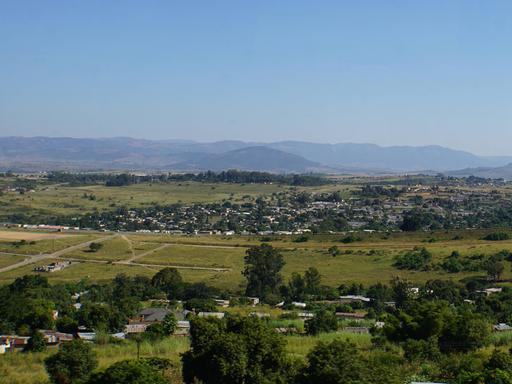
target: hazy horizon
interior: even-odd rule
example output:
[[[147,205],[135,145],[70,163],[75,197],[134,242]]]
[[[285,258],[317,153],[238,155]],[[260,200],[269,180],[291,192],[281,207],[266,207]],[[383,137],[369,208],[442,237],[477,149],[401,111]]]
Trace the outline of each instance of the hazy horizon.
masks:
[[[369,143],[384,146],[415,146],[436,145],[488,156],[512,155],[509,144],[512,139],[512,104],[510,99],[512,58],[510,48],[512,3],[504,1],[482,2],[478,1],[382,2],[297,1],[241,3],[227,1],[186,3],[162,1],[110,3],[100,2],[56,1],[42,2],[33,0],[24,2],[1,2],[0,7],[0,32],[3,38],[0,60],[0,136],[101,137],[130,137],[155,140],[191,140],[202,142],[237,140],[253,142],[300,141],[323,143]]]

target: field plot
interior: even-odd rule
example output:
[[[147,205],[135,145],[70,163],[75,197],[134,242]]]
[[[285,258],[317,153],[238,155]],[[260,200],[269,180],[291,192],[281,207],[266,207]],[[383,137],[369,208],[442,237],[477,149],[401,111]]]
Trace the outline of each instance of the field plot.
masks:
[[[235,200],[243,201],[244,199],[286,190],[291,187],[272,184],[241,184],[184,182],[180,183],[150,184],[146,183],[120,187],[107,187],[103,185],[81,186],[76,187],[58,184],[38,186],[34,192],[24,194],[6,193],[0,197],[0,218],[15,214],[32,214],[36,212],[42,215],[79,214],[96,209],[101,210],[112,210],[121,206],[140,207],[181,203],[188,204],[196,202],[216,202],[231,198]],[[93,200],[89,196],[94,196]]]
[[[315,267],[321,272],[323,284],[336,287],[343,283],[362,283],[367,285],[377,282],[387,282],[398,276],[418,283],[433,279],[445,279],[457,281],[469,276],[485,276],[485,271],[449,273],[438,266],[454,251],[458,251],[462,258],[478,255],[491,255],[503,250],[512,250],[512,241],[481,241],[486,232],[473,231],[445,232],[432,233],[396,234],[377,233],[360,235],[357,241],[347,244],[340,241],[344,235],[322,235],[310,236],[307,242],[294,242],[295,237],[278,236],[266,242],[281,250],[286,263],[282,273],[285,283],[294,272],[302,273],[309,267]],[[105,240],[101,249],[96,252],[90,252],[87,247],[72,250],[61,255],[61,259],[75,259],[80,260],[64,270],[46,275],[51,281],[72,281],[87,277],[93,281],[104,281],[120,273],[132,275],[140,274],[151,276],[165,266],[178,267],[185,280],[193,282],[202,281],[208,284],[233,291],[243,290],[244,278],[241,273],[244,267],[244,255],[248,246],[261,244],[261,236],[242,237],[238,236],[179,236],[144,234],[126,234]],[[101,234],[88,234],[50,240],[42,240],[15,247],[13,242],[0,242],[0,251],[24,255],[38,254],[42,252],[50,253],[54,243],[58,249],[100,238]],[[415,247],[424,247],[432,253],[432,266],[426,270],[400,270],[393,266],[396,256]],[[35,265],[31,264],[6,272],[0,278],[0,283],[8,282],[26,273],[31,273]],[[510,263],[506,262],[505,271],[502,277],[506,284],[512,277]],[[334,257],[327,250],[333,246],[338,247],[340,254]]]
[[[57,235],[49,234],[50,238],[42,238],[38,240],[30,240],[25,236],[20,235],[21,239],[17,240],[0,240],[0,252],[33,255],[44,253],[52,253],[71,246],[96,239],[102,235],[95,234],[69,234]],[[29,235],[33,233],[29,232],[20,232],[18,233],[25,235]],[[45,235],[44,233],[38,234],[35,235]],[[0,231],[1,234],[5,231]]]
[[[84,279],[101,282],[113,279],[118,274],[125,273],[128,275],[142,275],[152,277],[159,269],[148,268],[137,266],[112,264],[103,262],[72,262],[71,265],[60,271],[49,273],[41,273],[41,275],[47,277],[50,282],[76,282]],[[4,273],[0,277],[0,284],[10,283],[16,278],[28,274],[37,274],[33,271],[36,266],[46,265],[52,262],[62,261],[62,259],[47,259],[42,262],[24,266]]]
[[[243,258],[245,254],[245,248],[228,247],[171,245],[163,249],[145,256],[137,260],[136,262],[152,264],[203,267],[233,268],[241,270],[243,264]]]
[[[56,232],[52,233],[34,232],[23,231],[23,230],[18,231],[0,230],[0,240],[10,240],[15,241],[19,240],[32,241],[37,241],[47,239],[54,239],[65,238],[73,235]]]
[[[66,258],[89,260],[118,261],[128,259],[137,255],[137,253],[141,253],[150,249],[158,246],[158,244],[149,243],[133,242],[133,243],[123,236],[122,236],[102,242],[102,246],[100,250],[92,252],[87,248],[76,250],[65,255]]]
[[[0,268],[15,264],[16,263],[23,261],[26,257],[16,255],[4,254],[0,254]]]

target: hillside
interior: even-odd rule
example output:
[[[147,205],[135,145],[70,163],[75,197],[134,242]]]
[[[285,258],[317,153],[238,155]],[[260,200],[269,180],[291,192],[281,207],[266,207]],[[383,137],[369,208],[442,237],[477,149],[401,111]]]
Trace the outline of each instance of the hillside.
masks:
[[[179,163],[173,166],[178,169],[189,170],[211,170],[216,171],[228,169],[234,169],[258,171],[269,171],[279,173],[287,173],[291,172],[298,173],[302,173],[322,169],[320,164],[308,160],[300,156],[269,148],[262,146],[256,146],[229,151],[221,154],[210,154],[194,161]]]
[[[287,141],[271,143],[256,143],[230,140],[208,143],[180,140],[149,140],[120,137],[92,139],[80,138],[20,137],[0,137],[0,170],[35,171],[63,169],[74,170],[162,170],[166,171],[181,170],[194,171],[208,169],[217,170],[233,168],[280,172],[295,172],[311,169],[342,173],[414,172],[428,170],[437,171],[484,167],[502,167],[511,162],[512,157],[484,157],[465,152],[437,146],[425,146],[421,147],[401,146],[384,147],[372,144],[339,143],[335,144],[324,144],[294,141]]]
[[[445,174],[452,176],[459,177],[463,177],[474,176],[484,178],[498,179],[502,178],[506,180],[512,180],[512,162],[502,167],[489,167],[467,168],[455,171],[448,172]]]

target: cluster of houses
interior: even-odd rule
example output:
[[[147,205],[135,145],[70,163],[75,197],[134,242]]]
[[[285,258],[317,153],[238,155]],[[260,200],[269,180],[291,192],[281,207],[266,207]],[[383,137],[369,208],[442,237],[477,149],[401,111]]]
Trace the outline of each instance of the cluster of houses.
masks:
[[[204,318],[216,318],[221,319],[225,316],[225,312],[197,312],[186,310],[175,311],[162,307],[150,307],[142,310],[127,322],[122,332],[111,334],[110,338],[123,339],[145,332],[150,325],[163,322],[168,314],[173,313],[177,321],[175,332],[175,336],[188,336],[190,329],[190,316],[196,316]],[[366,334],[370,332],[370,327],[382,328],[385,324],[379,321],[369,323],[366,319],[366,312],[360,311],[358,312],[335,312],[336,317],[347,321],[347,325],[343,328],[345,332],[360,334]],[[41,330],[47,345],[52,346],[67,342],[77,338],[89,342],[94,342],[96,338],[96,333],[79,326],[79,331],[74,334],[64,333],[53,330]],[[21,350],[28,344],[29,336],[5,335],[0,335],[0,354]],[[342,304],[348,304],[356,302],[368,304],[373,299],[360,295],[343,295],[336,300],[328,301],[329,303]],[[294,313],[300,319],[305,321],[316,316],[313,312],[307,310],[307,303],[299,302],[292,302],[290,306],[295,309]],[[512,332],[512,326],[504,323],[493,325],[494,332]],[[284,334],[293,334],[298,332],[297,328],[292,327],[277,327],[274,331]],[[230,306],[230,300],[216,299],[217,308],[226,308]],[[270,314],[266,312],[253,311],[248,315],[260,318],[269,318]],[[501,288],[489,288],[481,292],[486,295],[490,295],[499,292]],[[254,307],[259,304],[259,298],[251,297],[248,302]],[[76,301],[75,308],[80,309],[79,298],[84,292],[72,296]],[[58,311],[52,313],[54,320],[58,319]],[[276,307],[283,307],[285,303],[281,302]],[[387,304],[393,306],[392,302]]]
[[[61,261],[57,262],[53,262],[49,264],[35,267],[33,270],[34,272],[47,273],[51,273],[55,272],[60,271],[71,265],[71,261]]]
[[[404,213],[414,208],[425,209],[441,217],[449,217],[454,227],[463,228],[479,225],[467,217],[493,211],[500,202],[507,203],[506,196],[501,196],[501,200],[491,191],[448,187],[428,186],[420,186],[404,188],[404,192],[398,195],[380,195],[376,197],[370,197],[355,193],[346,199],[338,201],[323,201],[324,195],[311,195],[310,200],[298,203],[296,194],[287,191],[280,199],[267,199],[261,204],[255,203],[225,204],[217,203],[138,208],[100,214],[94,218],[95,229],[183,234],[208,235],[220,234],[228,236],[236,234],[286,235],[307,233],[321,224],[326,217],[344,217],[353,230],[375,229],[377,222],[379,228],[389,230],[397,229],[402,222]],[[474,202],[478,202],[476,209]]]

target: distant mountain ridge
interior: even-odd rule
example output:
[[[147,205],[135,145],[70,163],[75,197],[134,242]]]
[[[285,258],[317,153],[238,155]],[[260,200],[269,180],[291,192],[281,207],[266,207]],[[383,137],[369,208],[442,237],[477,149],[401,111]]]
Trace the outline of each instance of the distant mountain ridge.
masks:
[[[224,153],[209,154],[198,159],[175,164],[173,168],[185,170],[206,170],[219,171],[229,169],[252,170],[264,170],[277,173],[303,173],[315,171],[326,170],[326,167],[323,167],[318,163],[310,161],[300,156],[263,146],[256,146],[232,150]]]
[[[498,179],[502,178],[508,181],[512,180],[512,162],[506,165],[501,167],[487,167],[467,168],[459,170],[454,171],[446,172],[447,175],[457,177],[463,177],[474,176],[483,178]]]
[[[342,143],[336,144],[326,144],[297,141],[285,141],[269,143],[246,142],[233,140],[204,143],[185,140],[149,140],[124,137],[104,138],[30,137],[2,137],[0,141],[0,168],[29,171],[35,171],[59,169],[78,170],[133,170],[146,171],[150,170],[171,171],[180,170],[195,171],[208,169],[217,170],[232,168],[248,170],[279,172],[306,172],[310,171],[340,173],[416,172],[430,170],[444,172],[461,169],[502,167],[512,162],[512,157],[488,157],[478,156],[471,153],[438,146],[396,146],[384,147],[373,144]]]

